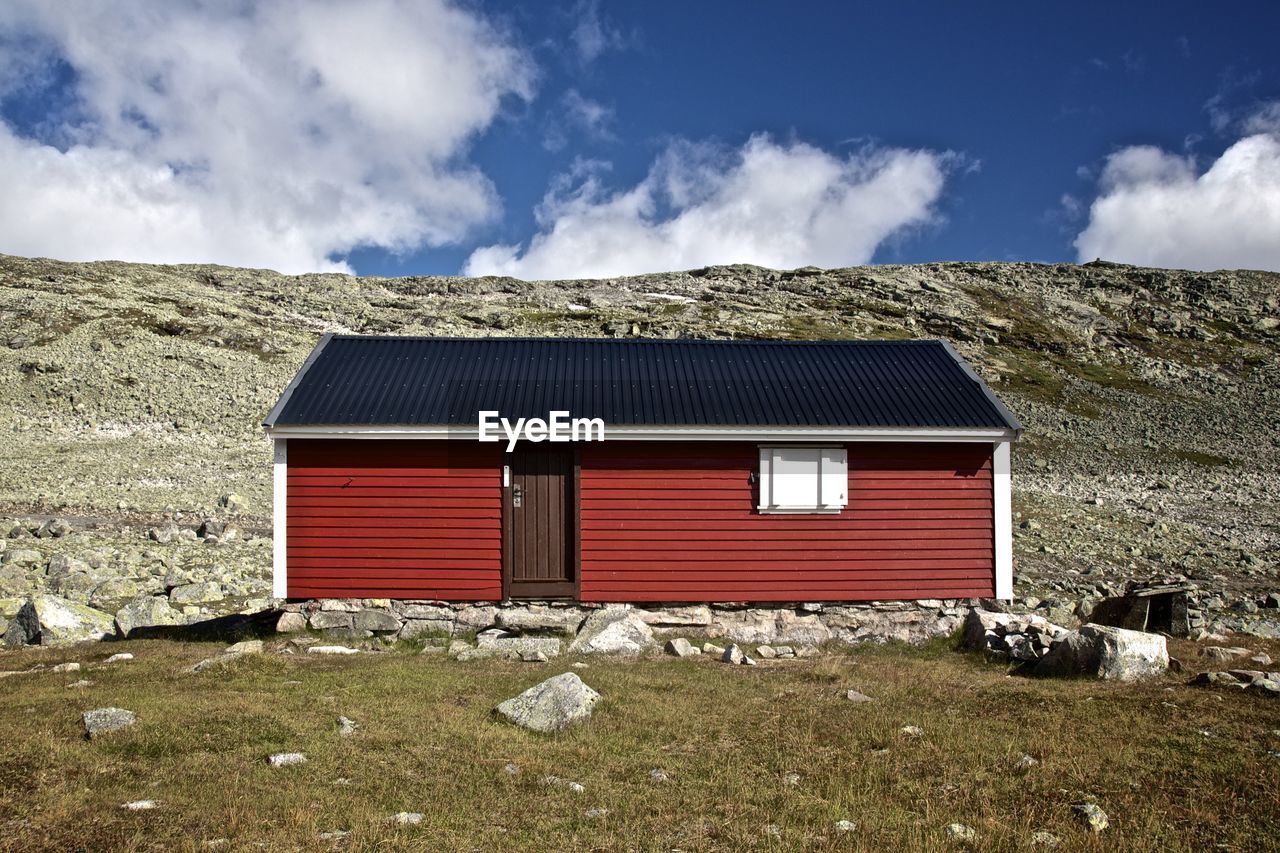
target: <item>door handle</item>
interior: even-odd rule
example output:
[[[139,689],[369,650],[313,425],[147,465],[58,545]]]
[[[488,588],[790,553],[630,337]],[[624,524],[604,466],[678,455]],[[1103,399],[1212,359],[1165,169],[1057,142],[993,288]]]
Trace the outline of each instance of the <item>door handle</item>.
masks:
[[[523,493],[523,489],[521,485],[517,484],[512,487],[512,504],[514,508],[522,508]]]

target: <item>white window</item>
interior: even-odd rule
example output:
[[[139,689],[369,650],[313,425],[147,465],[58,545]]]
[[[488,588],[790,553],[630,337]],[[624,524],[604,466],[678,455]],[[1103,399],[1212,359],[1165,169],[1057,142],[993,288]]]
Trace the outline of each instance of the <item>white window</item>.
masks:
[[[760,490],[759,511],[763,513],[837,513],[847,505],[848,466],[846,449],[842,447],[800,447],[777,446],[760,448]]]

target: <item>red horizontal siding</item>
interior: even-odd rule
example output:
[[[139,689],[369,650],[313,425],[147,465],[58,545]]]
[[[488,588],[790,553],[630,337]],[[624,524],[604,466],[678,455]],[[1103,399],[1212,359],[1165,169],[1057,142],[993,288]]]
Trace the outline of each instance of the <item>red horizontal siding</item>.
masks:
[[[974,597],[994,594],[991,445],[866,443],[849,445],[849,506],[834,515],[762,515],[756,512],[756,491],[747,478],[759,463],[756,444],[609,443],[582,446],[581,485],[581,595],[588,601],[772,601]]]
[[[493,600],[501,598],[501,529],[500,450],[446,441],[378,440],[293,440],[289,441],[287,540],[288,596],[293,597],[370,597]]]

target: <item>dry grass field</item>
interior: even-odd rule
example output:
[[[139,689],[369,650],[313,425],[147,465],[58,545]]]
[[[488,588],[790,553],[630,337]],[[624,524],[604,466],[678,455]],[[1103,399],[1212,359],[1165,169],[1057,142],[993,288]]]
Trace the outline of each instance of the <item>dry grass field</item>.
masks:
[[[0,848],[19,850],[524,850],[934,849],[949,844],[943,828],[954,821],[974,827],[976,850],[1028,849],[1037,830],[1054,834],[1064,850],[1241,850],[1274,848],[1280,838],[1280,702],[1184,685],[1186,674],[1139,686],[1027,679],[941,643],[926,650],[887,646],[832,651],[818,658],[735,668],[708,660],[591,660],[578,673],[604,696],[590,722],[556,737],[533,735],[494,718],[493,705],[574,663],[457,662],[405,648],[338,658],[271,651],[193,674],[188,667],[220,649],[207,644],[152,640],[0,653],[0,670],[47,668],[0,679]],[[136,726],[88,741],[82,734],[81,712],[106,705],[136,711]],[[1072,812],[1073,802],[1092,799],[1110,815],[1111,828],[1092,836]],[[305,752],[304,766],[269,768],[269,754]],[[338,715],[358,721],[357,734],[339,736]],[[419,825],[397,825],[393,814],[421,812]],[[156,800],[153,811],[128,811],[123,802]],[[80,661],[80,672],[52,673],[53,663]],[[862,705],[844,698],[851,687],[876,698]],[[121,650],[136,656],[125,664],[100,663]],[[1173,650],[1195,667],[1194,649],[1184,643]],[[1247,642],[1280,658],[1280,643]],[[581,784],[583,791],[544,781],[550,775]],[[1039,762],[1027,771],[1015,767],[1025,754]],[[835,828],[844,819],[857,824],[852,832]]]

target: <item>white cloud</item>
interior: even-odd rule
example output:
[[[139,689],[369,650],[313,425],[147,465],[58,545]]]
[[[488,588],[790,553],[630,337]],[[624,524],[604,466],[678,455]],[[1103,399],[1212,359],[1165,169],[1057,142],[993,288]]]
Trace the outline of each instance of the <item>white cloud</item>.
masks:
[[[1246,117],[1242,125],[1244,132],[1248,134],[1255,134],[1264,133],[1276,135],[1280,135],[1280,101],[1270,101],[1260,105],[1252,114]]]
[[[615,109],[583,95],[576,89],[569,89],[561,98],[556,112],[547,119],[544,129],[543,147],[550,151],[559,151],[569,144],[571,133],[578,133],[591,140],[600,141],[610,140],[614,138],[610,127],[615,117]]]
[[[1151,146],[1132,146],[1109,156],[1099,180],[1099,193],[1089,210],[1089,222],[1074,242],[1080,260],[1104,259],[1144,265],[1193,269],[1254,268],[1280,270],[1280,135],[1256,132],[1235,142],[1202,173],[1192,158],[1171,154]]]
[[[119,4],[8,3],[0,7],[0,65],[9,81],[0,94],[16,92],[15,73],[39,85],[53,55],[76,71],[74,112],[45,116],[37,132],[0,123],[0,252],[78,259],[215,262],[272,267],[291,272],[337,268],[331,257],[364,245],[400,251],[455,242],[497,213],[499,202],[489,180],[464,159],[469,141],[495,121],[505,97],[530,98],[535,74],[527,57],[509,38],[476,15],[442,0],[395,0],[213,4],[143,1]]]
[[[580,0],[570,14],[576,20],[570,35],[579,60],[588,65],[608,50],[620,49],[625,46],[626,40],[620,31],[604,20],[600,14],[598,0]]]
[[[551,189],[537,213],[540,231],[527,246],[497,245],[476,250],[465,264],[466,275],[508,275],[525,278],[602,277],[739,262],[782,268],[853,265],[869,261],[880,244],[907,229],[936,220],[935,206],[956,155],[922,150],[866,148],[843,159],[803,143],[781,144],[759,134],[731,153],[692,143],[673,144],[659,157],[643,180],[628,190],[609,192],[602,182],[600,164],[586,163]]]

